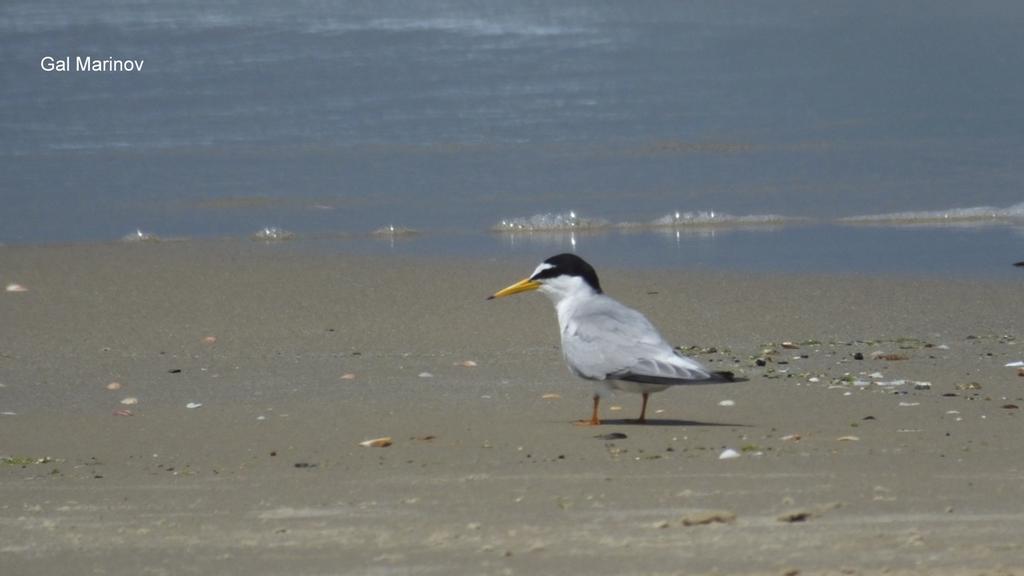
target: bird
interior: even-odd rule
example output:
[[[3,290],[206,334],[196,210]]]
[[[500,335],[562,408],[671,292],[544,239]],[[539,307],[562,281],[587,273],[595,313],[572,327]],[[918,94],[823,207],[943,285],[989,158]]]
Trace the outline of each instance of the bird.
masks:
[[[571,253],[564,253],[550,257],[539,264],[530,276],[491,295],[488,300],[536,290],[547,296],[554,304],[559,324],[563,357],[571,373],[584,379],[594,381],[593,408],[590,420],[580,420],[577,425],[600,426],[599,405],[602,396],[615,390],[642,394],[642,407],[637,423],[646,423],[646,412],[649,395],[677,385],[703,384],[735,381],[733,373],[711,371],[696,360],[677,353],[643,314],[622,304],[604,293],[595,269],[581,257]]]

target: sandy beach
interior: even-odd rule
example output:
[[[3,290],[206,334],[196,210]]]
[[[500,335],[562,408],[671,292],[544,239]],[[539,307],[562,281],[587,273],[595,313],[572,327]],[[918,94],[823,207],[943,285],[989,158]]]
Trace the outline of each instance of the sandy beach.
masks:
[[[0,574],[1023,574],[1024,563],[1024,377],[1006,364],[1024,359],[1021,282],[616,269],[587,253],[609,294],[649,315],[668,340],[716,369],[737,371],[746,382],[671,389],[652,397],[645,427],[628,422],[639,413],[640,397],[620,394],[603,402],[603,427],[574,427],[573,420],[589,416],[591,384],[573,378],[562,363],[552,305],[538,294],[487,302],[484,297],[529,273],[537,262],[415,259],[316,253],[244,241],[191,241],[0,248],[0,285],[23,286],[0,297]],[[362,447],[360,441],[390,436],[389,447]]]

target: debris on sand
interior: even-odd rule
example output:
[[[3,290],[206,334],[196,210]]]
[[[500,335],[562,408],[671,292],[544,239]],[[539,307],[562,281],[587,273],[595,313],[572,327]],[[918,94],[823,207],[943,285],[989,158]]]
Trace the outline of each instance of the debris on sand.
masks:
[[[740,453],[734,449],[728,448],[719,453],[718,460],[734,459],[740,457]]]
[[[779,516],[778,519],[781,522],[786,522],[790,523],[803,522],[809,519],[813,516],[812,512],[805,510],[799,510],[787,512]]]
[[[733,523],[736,519],[736,513],[729,511],[701,511],[684,516],[681,521],[684,526],[689,526],[708,525],[716,523]]]
[[[391,446],[393,442],[391,437],[382,437],[366,440],[359,444],[364,447],[386,447]]]
[[[781,522],[794,523],[804,522],[814,517],[819,516],[828,511],[839,508],[843,505],[842,502],[832,502],[812,508],[797,509],[785,512],[776,519]]]

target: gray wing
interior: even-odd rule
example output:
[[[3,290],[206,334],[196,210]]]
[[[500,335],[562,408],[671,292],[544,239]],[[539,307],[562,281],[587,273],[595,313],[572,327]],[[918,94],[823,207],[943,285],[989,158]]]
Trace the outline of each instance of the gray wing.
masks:
[[[644,316],[608,297],[603,296],[576,310],[563,327],[562,338],[563,353],[571,370],[581,377],[598,380],[613,379],[664,384],[682,384],[715,379],[714,375],[695,360],[676,354]]]

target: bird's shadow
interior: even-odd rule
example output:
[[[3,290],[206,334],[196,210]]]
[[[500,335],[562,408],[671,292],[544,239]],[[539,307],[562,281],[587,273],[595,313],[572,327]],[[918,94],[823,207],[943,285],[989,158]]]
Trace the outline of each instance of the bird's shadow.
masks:
[[[690,420],[670,419],[648,419],[644,422],[640,422],[630,419],[601,419],[601,426],[626,426],[649,427],[752,427],[748,424],[742,424],[718,422],[706,422]]]

